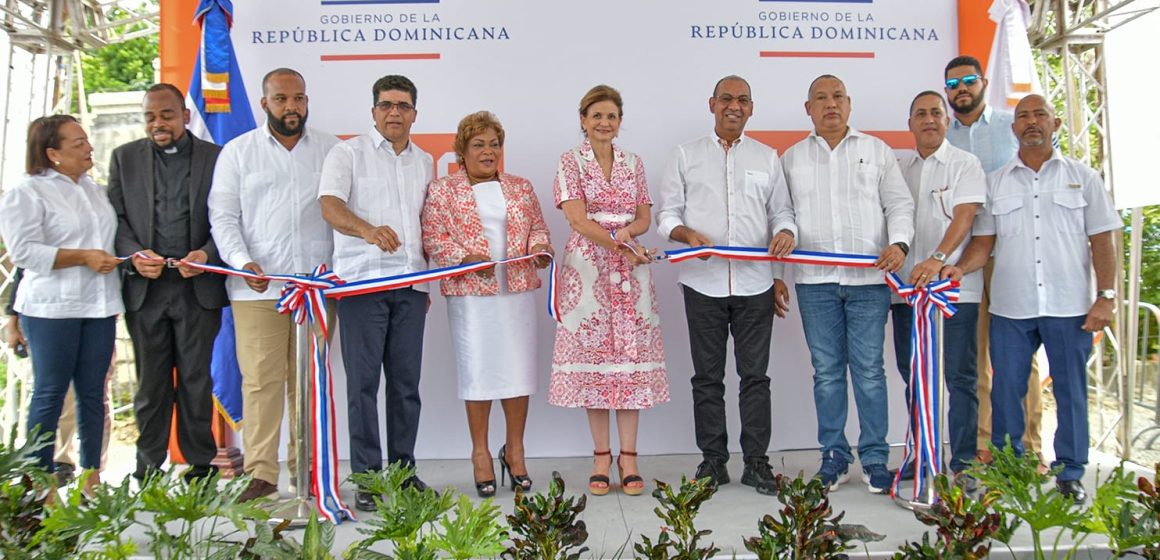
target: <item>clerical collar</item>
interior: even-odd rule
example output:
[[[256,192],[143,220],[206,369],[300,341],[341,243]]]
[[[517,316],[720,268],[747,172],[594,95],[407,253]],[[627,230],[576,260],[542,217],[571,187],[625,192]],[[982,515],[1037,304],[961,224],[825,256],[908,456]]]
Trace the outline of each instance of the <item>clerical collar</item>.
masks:
[[[164,148],[153,145],[153,147],[159,154],[167,156],[175,155],[180,153],[184,154],[188,152],[192,143],[190,132],[186,131],[177,141]]]

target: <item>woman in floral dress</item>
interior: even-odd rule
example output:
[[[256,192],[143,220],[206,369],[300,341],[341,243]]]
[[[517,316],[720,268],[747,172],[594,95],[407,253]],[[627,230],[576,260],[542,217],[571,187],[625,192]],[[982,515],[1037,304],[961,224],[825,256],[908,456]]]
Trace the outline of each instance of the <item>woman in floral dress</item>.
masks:
[[[587,409],[594,446],[594,465],[588,491],[596,495],[607,494],[611,487],[610,411],[615,409],[620,447],[617,463],[624,494],[640,495],[645,485],[637,467],[636,450],[639,411],[669,400],[658,311],[647,253],[634,239],[649,230],[651,203],[641,159],[612,144],[619,131],[622,113],[622,98],[617,90],[603,85],[592,88],[580,102],[580,121],[586,140],[561,156],[554,186],[557,206],[563,210],[572,230],[558,278],[560,321],[556,335],[548,402],[554,405]]]

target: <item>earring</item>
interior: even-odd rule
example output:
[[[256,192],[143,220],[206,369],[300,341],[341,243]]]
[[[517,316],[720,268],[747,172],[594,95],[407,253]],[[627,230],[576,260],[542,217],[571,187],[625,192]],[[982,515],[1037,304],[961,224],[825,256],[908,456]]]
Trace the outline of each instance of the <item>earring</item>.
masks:
[[[55,166],[60,166],[61,164],[61,162],[59,161],[55,161],[53,162]]]

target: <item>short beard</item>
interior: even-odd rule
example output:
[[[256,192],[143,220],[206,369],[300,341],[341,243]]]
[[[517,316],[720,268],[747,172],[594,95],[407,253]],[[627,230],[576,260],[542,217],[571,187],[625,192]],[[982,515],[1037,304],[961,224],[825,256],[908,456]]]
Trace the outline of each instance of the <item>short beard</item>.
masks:
[[[983,93],[977,96],[971,94],[971,102],[965,107],[960,107],[953,99],[950,104],[953,111],[958,114],[968,114],[976,110],[983,102]]]
[[[266,111],[268,118],[269,125],[274,131],[283,136],[297,136],[303,131],[307,120],[307,113],[298,114],[299,122],[297,127],[292,128],[286,125],[284,120],[285,116],[281,119],[276,118],[268,109]]]

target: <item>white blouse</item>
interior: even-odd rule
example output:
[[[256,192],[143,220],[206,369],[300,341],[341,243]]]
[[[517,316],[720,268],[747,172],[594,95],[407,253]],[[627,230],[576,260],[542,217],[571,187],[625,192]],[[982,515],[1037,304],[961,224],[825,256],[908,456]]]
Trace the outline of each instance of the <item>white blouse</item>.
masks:
[[[17,293],[14,309],[21,314],[39,318],[105,318],[124,312],[120,291],[120,271],[100,275],[84,266],[53,269],[58,249],[101,249],[113,254],[117,219],[104,188],[84,174],[78,183],[52,169],[27,178],[0,196],[0,231],[14,265],[26,269]]]

